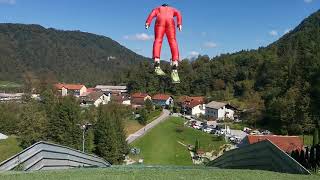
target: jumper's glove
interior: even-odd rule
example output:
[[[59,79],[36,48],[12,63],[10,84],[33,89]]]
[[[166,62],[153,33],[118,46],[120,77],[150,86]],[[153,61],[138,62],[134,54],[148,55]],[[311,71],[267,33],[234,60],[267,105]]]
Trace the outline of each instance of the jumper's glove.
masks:
[[[179,32],[180,31],[182,31],[182,25],[178,25]]]
[[[145,29],[148,29],[150,26],[147,22],[145,25]]]

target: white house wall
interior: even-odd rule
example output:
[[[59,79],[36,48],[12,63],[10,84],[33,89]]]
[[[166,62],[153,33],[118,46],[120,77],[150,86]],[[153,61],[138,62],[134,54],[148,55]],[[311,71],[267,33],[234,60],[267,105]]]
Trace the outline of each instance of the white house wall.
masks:
[[[110,98],[110,96],[106,96],[104,93],[101,97],[94,102],[94,105],[97,107],[102,104],[103,105],[108,104],[110,101],[111,96]]]
[[[227,109],[226,107],[226,117],[230,119],[234,120],[234,111],[230,109]]]
[[[234,111],[231,109],[229,109],[224,106],[224,107],[221,108],[217,110],[217,109],[210,108],[206,108],[206,115],[210,117],[215,119],[224,120],[225,118],[226,117],[230,119],[234,120]]]
[[[88,91],[87,90],[87,89],[84,85],[80,90],[80,96],[81,96]]]
[[[225,108],[223,107],[222,109],[221,107],[218,111],[218,119],[222,119],[223,120],[225,116]]]
[[[63,96],[67,96],[68,94],[68,90],[66,88],[62,87],[61,92],[62,97]]]
[[[205,112],[205,109],[203,105],[198,105],[194,107],[193,106],[191,114],[195,116],[199,116],[197,115],[203,114],[204,116]]]
[[[131,101],[130,100],[126,100],[122,102],[122,104],[127,105],[131,105]]]

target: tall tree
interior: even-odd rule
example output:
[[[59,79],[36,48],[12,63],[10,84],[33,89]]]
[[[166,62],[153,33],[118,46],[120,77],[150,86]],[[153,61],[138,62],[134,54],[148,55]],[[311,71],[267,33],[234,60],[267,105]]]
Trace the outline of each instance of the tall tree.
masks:
[[[21,140],[21,145],[24,149],[25,148],[37,142],[42,140],[46,140],[46,136],[48,125],[48,121],[45,112],[40,110],[39,106],[34,102],[30,102],[24,106],[22,113],[20,116],[21,120],[18,126],[19,132],[19,136]]]
[[[53,118],[52,116],[49,121],[49,132],[48,137],[50,140],[60,144],[69,146],[77,149],[81,149],[82,141],[82,132],[79,126],[81,124],[79,103],[76,101],[74,97],[68,97],[70,96],[62,98],[61,98],[59,102],[55,105]]]

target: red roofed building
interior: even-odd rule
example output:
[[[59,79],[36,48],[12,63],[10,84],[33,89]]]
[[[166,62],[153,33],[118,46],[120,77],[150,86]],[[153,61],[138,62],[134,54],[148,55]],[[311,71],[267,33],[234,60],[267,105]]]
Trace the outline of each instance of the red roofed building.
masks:
[[[243,141],[243,145],[247,145],[256,143],[261,141],[268,140],[270,141],[277,146],[282,150],[287,153],[291,153],[292,151],[297,150],[299,151],[303,149],[303,143],[302,139],[298,136],[288,136],[270,135],[248,135]]]
[[[185,111],[185,113],[190,115],[199,116],[202,114],[204,115],[205,113],[205,98],[201,96],[193,97],[185,96],[183,96],[179,98],[179,102],[181,105],[182,111]]]
[[[165,107],[169,106],[173,104],[173,97],[169,95],[165,94],[155,94],[152,98],[154,104],[157,105],[164,107]]]
[[[151,99],[151,96],[146,93],[136,92],[138,93],[133,93],[131,96],[131,103],[132,107],[137,108],[142,107],[140,106],[144,106],[144,102],[148,99],[152,100]]]
[[[133,93],[131,96],[131,98],[142,98],[146,100],[147,98],[151,99],[151,96],[150,95],[146,93],[136,92],[137,93]]]
[[[112,101],[118,104],[129,105],[131,105],[131,100],[129,96],[130,95],[124,94],[118,93],[120,94],[113,94],[111,100],[112,98]]]
[[[181,96],[178,100],[179,103],[189,102],[193,101],[197,101],[203,103],[205,103],[205,98],[202,96],[192,96],[194,97],[186,96]]]
[[[87,92],[87,90],[86,86],[85,86],[81,84],[67,84],[59,83],[54,85],[56,89],[60,92],[62,96],[73,95],[79,97],[77,96],[82,96],[83,94]]]

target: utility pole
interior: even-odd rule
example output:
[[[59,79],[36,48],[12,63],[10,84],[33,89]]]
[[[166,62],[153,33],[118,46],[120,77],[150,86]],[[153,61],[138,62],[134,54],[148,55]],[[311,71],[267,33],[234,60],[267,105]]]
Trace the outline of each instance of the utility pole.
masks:
[[[86,123],[82,125],[78,124],[79,125],[81,130],[82,130],[82,151],[84,154],[85,150],[85,132],[87,132],[90,126],[91,128],[92,124],[87,122],[88,123]]]

